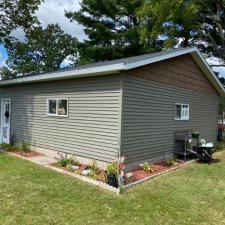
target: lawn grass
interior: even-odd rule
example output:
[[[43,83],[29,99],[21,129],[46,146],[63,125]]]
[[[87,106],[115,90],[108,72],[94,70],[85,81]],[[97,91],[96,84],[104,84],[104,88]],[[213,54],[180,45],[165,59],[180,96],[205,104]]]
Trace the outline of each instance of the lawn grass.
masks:
[[[189,225],[193,224],[204,225],[225,224],[225,152],[222,152],[220,156],[222,160],[209,166],[206,164],[194,164],[176,171],[154,179],[132,189],[122,195],[118,196],[112,193],[65,175],[59,174],[53,171],[46,169],[27,161],[10,156],[6,154],[0,154],[0,225],[7,225],[79,225],[96,224],[101,225],[116,224],[127,225],[125,224],[172,225]]]

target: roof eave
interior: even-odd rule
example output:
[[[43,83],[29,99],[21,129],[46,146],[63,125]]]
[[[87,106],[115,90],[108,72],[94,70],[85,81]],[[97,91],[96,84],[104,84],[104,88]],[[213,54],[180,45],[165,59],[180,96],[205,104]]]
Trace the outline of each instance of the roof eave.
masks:
[[[56,72],[41,74],[37,76],[31,76],[20,78],[9,80],[5,80],[0,82],[0,86],[5,86],[19,84],[36,82],[57,80],[74,78],[87,77],[102,75],[113,74],[118,73],[121,71],[128,70],[140,67],[146,65],[183,55],[187,54],[191,54],[196,63],[198,64],[204,73],[215,88],[221,96],[225,96],[225,91],[222,85],[208,64],[205,60],[202,55],[196,47],[190,47],[192,48],[183,49],[173,52],[166,53],[158,56],[134,62],[128,63],[120,63],[109,65],[102,66],[83,69],[66,71]]]
[[[136,68],[142,66],[150,64],[161,61],[172,58],[179,56],[180,56],[191,53],[199,50],[195,47],[190,47],[192,48],[182,49],[181,50],[174,52],[168,53],[151,58],[139,61],[139,62],[130,63],[125,65],[125,69],[127,70]]]
[[[31,76],[8,80],[4,80],[0,82],[0,86],[5,86],[18,84],[31,83],[36,82],[49,81],[74,78],[84,77],[88,77],[100,75],[104,75],[117,73],[123,70],[124,70],[124,65],[125,64],[122,63],[118,64],[110,65],[106,66],[102,66],[97,68],[90,68],[77,70],[63,71],[59,73],[60,72],[54,72],[47,74],[41,74],[37,76]]]

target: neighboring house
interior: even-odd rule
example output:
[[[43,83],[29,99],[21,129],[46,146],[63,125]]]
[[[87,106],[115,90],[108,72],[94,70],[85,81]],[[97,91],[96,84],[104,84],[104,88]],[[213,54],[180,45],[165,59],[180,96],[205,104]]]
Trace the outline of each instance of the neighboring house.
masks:
[[[84,66],[72,69],[17,78],[0,82],[1,114],[1,142],[9,142],[11,136],[17,143],[26,140],[31,141],[36,148],[47,149],[71,153],[83,159],[95,159],[100,162],[109,162],[124,155],[128,165],[136,165],[140,162],[148,160],[153,162],[173,158],[174,142],[174,130],[195,129],[200,131],[202,136],[211,141],[216,141],[217,131],[219,97],[225,95],[224,89],[212,71],[196,48],[186,48],[99,63]]]

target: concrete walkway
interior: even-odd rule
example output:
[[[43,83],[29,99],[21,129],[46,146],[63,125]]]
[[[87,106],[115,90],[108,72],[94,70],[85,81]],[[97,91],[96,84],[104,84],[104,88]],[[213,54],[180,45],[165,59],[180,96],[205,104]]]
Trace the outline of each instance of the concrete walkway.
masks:
[[[42,165],[50,165],[57,162],[57,160],[53,158],[46,156],[34,156],[36,157],[32,157],[28,158],[29,160],[35,163]]]
[[[43,155],[30,157],[25,157],[21,155],[22,156],[13,153],[13,152],[9,154],[11,154],[18,157],[28,160],[40,165],[47,166],[53,164],[57,162],[56,157],[58,156],[57,153],[57,152],[50,151],[46,150],[42,150],[42,151],[35,150],[35,151],[40,153]]]

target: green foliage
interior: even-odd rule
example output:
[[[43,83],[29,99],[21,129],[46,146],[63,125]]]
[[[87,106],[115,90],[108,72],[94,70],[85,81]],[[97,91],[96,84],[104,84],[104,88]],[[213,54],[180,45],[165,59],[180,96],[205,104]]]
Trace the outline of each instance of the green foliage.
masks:
[[[31,143],[29,141],[23,140],[21,143],[20,149],[22,149],[20,150],[26,153],[29,153],[30,151]]]
[[[217,152],[225,150],[225,144],[222,142],[218,142],[214,145],[214,147],[215,145],[214,150]]]
[[[74,172],[74,169],[72,168],[72,164],[68,164],[66,161],[65,165],[66,163],[66,167],[69,172]],[[61,167],[63,167],[62,165]]]
[[[144,171],[150,172],[150,173],[154,172],[154,166],[151,164],[147,162],[144,162],[142,167]]]
[[[75,165],[79,165],[79,161],[74,157],[76,156],[72,156],[69,158],[67,158],[65,154],[61,153],[59,153],[59,158],[56,158],[58,166],[61,167],[67,167],[67,169],[71,169],[72,171],[72,167],[70,166]]]
[[[178,165],[178,162],[175,160],[167,160],[166,163],[168,166],[174,166]]]
[[[118,175],[119,167],[118,163],[115,161],[112,162],[107,165],[107,170],[106,168],[107,173],[111,175],[116,175],[114,176]]]
[[[199,6],[196,0],[153,0],[151,1],[145,1],[142,8],[139,12],[141,18],[146,18],[153,17],[154,19],[153,28],[151,34],[155,36],[162,35],[166,40],[163,46],[167,48],[175,46],[178,42],[180,47],[186,47],[189,45],[189,41],[196,36],[196,31],[199,26],[196,22],[199,17]],[[149,33],[143,33],[143,40],[150,35]]]
[[[58,24],[50,24],[44,30],[40,27],[36,27],[33,29],[26,32],[26,38],[25,42],[21,42],[16,40],[10,43],[7,47],[8,53],[7,68],[5,67],[2,69],[3,79],[7,79],[15,77],[17,75],[23,75],[31,73],[36,73],[53,71],[59,69],[65,59],[71,60],[71,66],[75,64],[77,56],[77,39],[69,35],[64,33],[61,29]]]
[[[64,158],[65,159],[61,159],[57,161],[58,166],[62,167],[66,167],[68,163],[68,159]]]
[[[98,175],[100,172],[100,170],[97,166],[97,162],[94,160],[90,163],[89,168],[91,169],[92,173]]]
[[[38,8],[42,0],[0,0],[0,44],[5,43],[3,44],[8,44],[12,38],[10,35],[13,30],[19,27],[25,29],[25,30],[29,29],[39,23],[35,15],[35,12]]]
[[[151,52],[157,51],[161,49],[162,40],[150,36],[141,42],[141,34],[140,32],[142,24],[137,13],[142,5],[143,1],[139,0],[126,1],[116,0],[107,0],[109,1],[101,0],[83,0],[81,4],[81,9],[75,12],[67,11],[66,16],[72,21],[76,21],[84,26],[84,31],[89,38],[79,45],[80,60],[78,64],[84,64],[92,62],[103,61],[138,55]],[[147,31],[151,30],[152,24],[152,19],[147,19],[145,27]]]
[[[18,147],[14,146],[10,144],[2,143],[0,146],[0,148],[6,151],[12,152],[18,150]]]
[[[224,36],[225,28],[225,1],[211,0],[213,1],[187,0],[152,0],[150,1],[145,1],[139,11],[140,19],[143,23],[141,31],[143,40],[152,35],[156,37],[160,35],[165,40],[164,45],[165,48],[173,47],[177,44],[177,47],[184,47],[196,45],[205,53],[211,55],[221,58],[225,61],[225,40]],[[153,17],[153,27],[151,32],[146,32],[145,26],[147,26],[144,22],[152,19]]]

